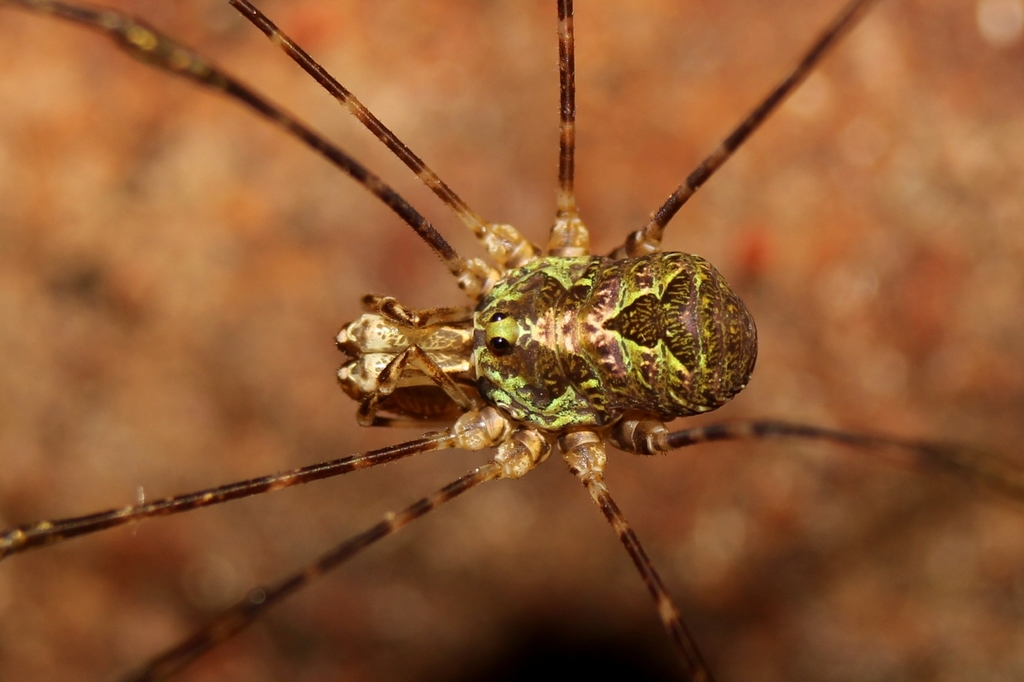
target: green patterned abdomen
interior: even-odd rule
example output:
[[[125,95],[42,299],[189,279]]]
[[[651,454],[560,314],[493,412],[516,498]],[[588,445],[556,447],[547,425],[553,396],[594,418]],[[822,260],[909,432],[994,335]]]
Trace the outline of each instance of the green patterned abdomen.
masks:
[[[712,264],[698,256],[679,253],[659,253],[639,258],[614,261],[603,257],[543,258],[507,275],[480,304],[475,317],[474,354],[480,394],[516,419],[548,429],[604,425],[615,421],[626,411],[640,411],[664,420],[709,411],[721,406],[747,385],[756,357],[756,329],[749,313]]]

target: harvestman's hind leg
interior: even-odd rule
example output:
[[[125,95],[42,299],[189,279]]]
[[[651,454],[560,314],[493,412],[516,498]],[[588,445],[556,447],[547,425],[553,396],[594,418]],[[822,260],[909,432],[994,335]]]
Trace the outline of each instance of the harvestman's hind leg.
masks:
[[[1024,501],[1024,469],[1018,464],[978,451],[953,445],[904,440],[769,420],[761,420],[717,424],[670,432],[661,421],[646,419],[623,419],[613,429],[608,440],[621,450],[643,455],[659,454],[699,443],[729,440],[756,440],[785,437],[827,441],[856,448],[900,453],[911,456],[910,464],[954,473],[959,478],[969,478],[979,485],[1006,496]],[[662,621],[678,648],[691,680],[712,680],[711,675],[667,590],[642,546],[608,491],[603,475],[606,458],[605,446],[600,437],[593,432],[574,432],[561,437],[559,445],[572,472],[581,480],[616,532],[643,578],[656,604]]]
[[[559,439],[559,446],[572,473],[580,479],[613,528],[641,575],[656,604],[662,622],[676,645],[690,681],[695,682],[713,682],[713,678],[702,656],[692,635],[682,621],[679,611],[639,540],[610,494],[604,482],[604,470],[606,462],[606,452],[604,443],[599,435],[592,432],[580,431],[567,434]]]
[[[896,463],[952,473],[959,479],[969,479],[977,485],[1008,497],[1024,501],[1024,469],[1020,464],[983,451],[952,444],[908,440],[771,420],[754,420],[713,424],[672,432],[660,421],[624,419],[615,426],[608,439],[611,443],[624,451],[644,455],[660,454],[699,443],[732,440],[762,440],[774,438],[792,438],[826,441],[855,448],[902,455],[895,459]]]

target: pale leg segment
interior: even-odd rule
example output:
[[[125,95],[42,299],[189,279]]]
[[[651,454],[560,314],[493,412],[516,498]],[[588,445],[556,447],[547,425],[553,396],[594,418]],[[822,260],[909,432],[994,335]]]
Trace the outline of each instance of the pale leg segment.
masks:
[[[478,407],[478,401],[465,392],[428,354],[417,346],[413,345],[406,349],[392,360],[379,375],[377,388],[364,399],[357,412],[357,422],[363,426],[378,426],[384,424],[376,417],[381,402],[399,388],[404,374],[407,369],[417,370],[439,387],[464,411],[472,410]]]
[[[468,306],[452,307],[441,307],[425,309],[410,309],[400,303],[394,297],[369,294],[363,297],[362,301],[363,307],[367,312],[379,314],[382,318],[395,324],[415,329],[422,329],[434,326],[459,324],[472,322],[474,309]]]

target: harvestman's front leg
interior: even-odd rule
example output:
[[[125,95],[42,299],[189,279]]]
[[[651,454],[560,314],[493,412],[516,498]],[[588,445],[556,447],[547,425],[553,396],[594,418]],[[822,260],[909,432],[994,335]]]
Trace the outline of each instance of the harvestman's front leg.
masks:
[[[612,526],[641,575],[656,604],[662,622],[678,648],[690,682],[713,682],[713,677],[701,655],[693,637],[682,621],[679,611],[639,540],[610,494],[604,480],[604,470],[607,458],[603,440],[597,433],[586,431],[579,431],[566,434],[559,439],[559,446],[572,473],[579,478]]]
[[[0,0],[0,5],[12,4],[25,10],[57,17],[97,31],[110,39],[127,54],[157,69],[172,73],[235,100],[308,146],[369,191],[399,216],[440,258],[462,290],[475,300],[491,289],[502,274],[479,258],[462,258],[423,216],[382,179],[293,115],[183,44],[127,14],[111,9],[57,0]],[[525,257],[525,251],[516,251],[515,230],[506,236],[513,241],[510,252]],[[246,17],[255,20],[252,6],[240,6]]]
[[[499,266],[500,271],[524,265],[536,257],[536,248],[511,225],[487,222],[478,214],[421,159],[371,112],[348,90],[248,0],[228,0],[246,20],[251,22],[313,78],[390,150],[469,227]]]

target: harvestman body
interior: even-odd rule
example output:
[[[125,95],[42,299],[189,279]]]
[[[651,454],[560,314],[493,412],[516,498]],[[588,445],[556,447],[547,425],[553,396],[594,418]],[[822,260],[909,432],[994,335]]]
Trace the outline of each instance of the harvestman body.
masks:
[[[252,622],[260,612],[355,553],[482,482],[525,475],[557,449],[609,520],[640,572],[692,681],[712,678],[663,583],[604,485],[605,442],[633,454],[656,454],[703,441],[787,436],[832,441],[858,447],[900,449],[928,464],[967,474],[1011,496],[1022,496],[1020,476],[960,448],[906,442],[776,422],[750,422],[669,432],[663,421],[716,409],[745,386],[756,357],[756,333],[749,314],[712,265],[695,256],[659,252],[664,229],[675,213],[801,80],[829,47],[851,27],[869,1],[851,2],[797,67],[662,206],[649,223],[606,258],[590,255],[588,234],[577,213],[573,184],[575,119],[574,56],[571,1],[559,1],[561,120],[558,208],[547,246],[542,253],[511,227],[484,222],[338,83],[245,0],[231,3],[296,60],[394,152],[470,227],[486,248],[492,262],[462,258],[406,201],[357,162],[260,96],[168,38],[131,19],[112,12],[40,0],[24,0],[13,4],[77,21],[109,34],[131,55],[232,96],[305,142],[363,185],[408,223],[442,260],[474,306],[411,311],[390,297],[366,297],[366,314],[343,329],[337,344],[349,357],[338,375],[346,392],[360,402],[358,420],[365,425],[444,425],[444,430],[401,445],[269,477],[78,518],[20,526],[0,537],[0,556],[152,516],[175,513],[352,471],[428,451],[450,448],[497,449],[495,459],[325,554],[316,564],[278,584],[252,591],[249,598],[149,665],[133,679],[162,679]]]

